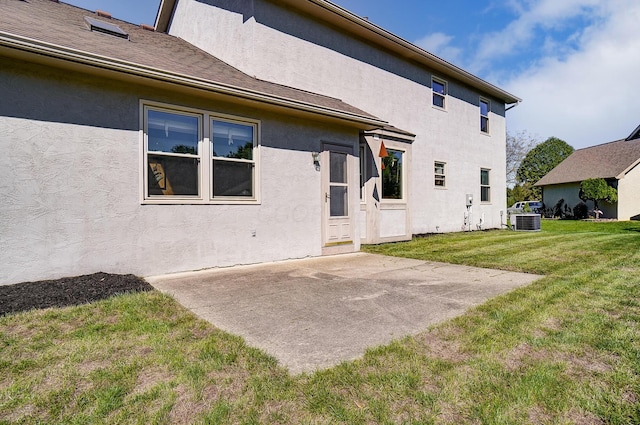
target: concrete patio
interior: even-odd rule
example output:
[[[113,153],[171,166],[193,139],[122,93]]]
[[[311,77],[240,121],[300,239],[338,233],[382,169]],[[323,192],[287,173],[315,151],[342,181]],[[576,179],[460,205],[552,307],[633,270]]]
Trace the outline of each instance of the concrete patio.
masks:
[[[405,336],[417,334],[430,326],[462,314],[468,309],[498,295],[528,284],[541,277],[535,275],[360,253],[263,264],[151,277],[146,278],[157,289],[173,296],[177,301],[220,329],[243,337],[248,344],[259,348],[272,355],[292,373],[310,372],[362,356],[367,348],[377,346]]]

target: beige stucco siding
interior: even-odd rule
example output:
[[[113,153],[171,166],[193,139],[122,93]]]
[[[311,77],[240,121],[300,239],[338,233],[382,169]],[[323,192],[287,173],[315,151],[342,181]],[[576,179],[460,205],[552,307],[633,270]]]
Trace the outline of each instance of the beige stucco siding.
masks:
[[[626,174],[623,178],[618,181],[618,211],[620,220],[628,220],[639,215],[640,215],[640,166],[636,166]]]
[[[246,72],[259,78],[339,98],[416,135],[412,150],[412,177],[410,183],[412,233],[425,233],[461,230],[466,210],[465,195],[470,192],[477,201],[473,208],[473,229],[484,216],[484,227],[499,227],[501,223],[500,211],[506,208],[505,133],[504,104],[491,98],[490,136],[480,132],[479,99],[482,94],[443,75],[434,75],[447,81],[449,90],[446,111],[432,107],[431,72],[419,65],[349,36],[326,25],[267,1],[258,0],[229,5],[227,11],[196,0],[179,1],[169,32],[190,42]],[[448,164],[446,189],[435,189],[433,181],[433,161],[444,161]],[[491,202],[480,204],[480,168],[491,169]]]
[[[3,201],[0,205],[0,284],[104,271],[145,275],[321,255],[321,218],[320,172],[315,169],[312,156],[326,142],[352,146],[357,153],[358,130],[335,126],[193,96],[136,86],[0,59],[0,148],[5,154],[0,157],[0,185]],[[149,100],[259,120],[261,129],[260,170],[261,203],[257,205],[143,205],[140,196],[141,169],[140,154],[140,99]],[[356,166],[352,170],[351,210],[359,208]]]

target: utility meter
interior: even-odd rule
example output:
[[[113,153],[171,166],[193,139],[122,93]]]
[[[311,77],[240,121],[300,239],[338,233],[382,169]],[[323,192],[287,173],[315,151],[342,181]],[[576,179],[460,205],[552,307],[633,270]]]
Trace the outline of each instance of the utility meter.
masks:
[[[473,203],[473,195],[471,194],[467,194],[466,197],[466,205],[467,207],[471,207]]]

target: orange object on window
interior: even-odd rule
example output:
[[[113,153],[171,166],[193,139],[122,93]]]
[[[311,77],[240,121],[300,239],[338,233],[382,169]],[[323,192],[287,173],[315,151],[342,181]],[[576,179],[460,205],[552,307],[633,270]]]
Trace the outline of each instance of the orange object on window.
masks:
[[[379,153],[379,157],[387,157],[389,156],[385,146],[384,143],[385,142],[381,142],[380,150]]]

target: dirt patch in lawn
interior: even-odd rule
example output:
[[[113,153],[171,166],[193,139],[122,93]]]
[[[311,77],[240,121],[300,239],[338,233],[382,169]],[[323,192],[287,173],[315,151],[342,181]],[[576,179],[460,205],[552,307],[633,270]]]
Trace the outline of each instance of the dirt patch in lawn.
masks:
[[[0,286],[0,316],[23,311],[53,307],[62,307],[85,304],[108,298],[115,295],[130,292],[154,291],[154,288],[143,279],[133,275],[108,274],[100,272],[93,274],[59,279],[34,282],[27,282],[4,286]]]

